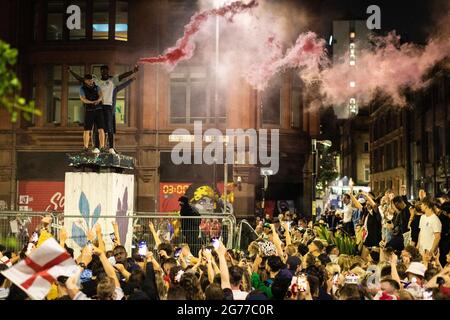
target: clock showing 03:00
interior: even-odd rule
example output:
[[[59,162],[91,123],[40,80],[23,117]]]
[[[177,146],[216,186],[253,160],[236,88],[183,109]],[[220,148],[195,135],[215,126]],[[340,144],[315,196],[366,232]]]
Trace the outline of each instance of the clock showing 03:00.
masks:
[[[165,184],[167,185],[163,185],[162,191],[163,189],[163,194],[175,194],[184,195],[189,186],[189,184],[175,184],[169,185]]]

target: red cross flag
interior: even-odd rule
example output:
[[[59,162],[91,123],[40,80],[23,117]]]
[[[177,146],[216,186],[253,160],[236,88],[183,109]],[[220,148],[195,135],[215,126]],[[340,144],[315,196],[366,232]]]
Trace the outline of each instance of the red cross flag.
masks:
[[[49,238],[44,242],[27,257],[9,269],[2,272],[3,275],[27,293],[33,300],[43,300],[51,288],[51,284],[55,281],[57,277],[62,275],[70,277],[77,271],[77,266],[75,262],[65,249],[62,248],[54,238]]]

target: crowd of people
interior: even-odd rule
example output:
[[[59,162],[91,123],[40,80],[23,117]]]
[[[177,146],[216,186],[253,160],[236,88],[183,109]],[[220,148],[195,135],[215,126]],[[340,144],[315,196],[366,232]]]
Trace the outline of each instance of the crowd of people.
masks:
[[[153,224],[149,222],[149,229],[156,244],[155,250],[142,251],[137,248],[130,252],[121,244],[117,225],[113,226],[116,236],[113,248],[106,248],[100,225],[88,234],[87,244],[75,258],[79,270],[69,277],[60,275],[54,282],[45,299],[52,300],[70,299],[77,300],[274,300],[440,300],[450,299],[450,267],[448,198],[442,197],[435,202],[421,190],[417,203],[411,204],[403,195],[395,195],[390,189],[379,197],[364,192],[354,193],[353,189],[344,199],[344,210],[335,212],[329,210],[315,221],[300,218],[287,211],[272,219],[259,219],[255,227],[257,237],[245,250],[227,249],[220,238],[211,237],[210,242],[199,246],[193,236],[184,233],[182,239],[186,243],[174,244],[170,238],[160,237]],[[4,247],[0,248],[0,270],[11,268],[34,250],[28,245],[20,252],[7,251]],[[1,275],[0,280],[0,299],[16,300],[29,299],[26,292]],[[357,245],[355,253],[349,253],[332,240],[343,233]],[[51,236],[48,226],[52,223],[44,218],[37,239],[32,240],[37,248]],[[66,245],[67,235],[63,228],[59,234],[59,244],[73,256],[73,249]],[[331,236],[325,240],[318,231],[322,228],[329,230]],[[186,215],[190,210],[184,198],[179,201]]]

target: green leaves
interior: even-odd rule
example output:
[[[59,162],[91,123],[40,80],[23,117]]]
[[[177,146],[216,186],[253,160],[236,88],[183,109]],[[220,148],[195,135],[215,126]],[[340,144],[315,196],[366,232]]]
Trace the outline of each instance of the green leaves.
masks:
[[[17,49],[12,49],[9,44],[0,40],[0,107],[7,109],[11,116],[11,122],[15,123],[21,113],[26,120],[31,120],[31,116],[34,115],[41,116],[41,110],[36,110],[34,102],[27,102],[26,99],[19,95],[22,87],[20,81],[13,70],[13,68],[17,61],[18,53]]]
[[[356,255],[358,251],[358,247],[354,238],[348,236],[348,235],[341,233],[337,233],[333,236],[332,232],[325,226],[322,225],[315,228],[316,233],[320,239],[326,240],[328,244],[332,244],[336,245],[339,250],[341,254]]]

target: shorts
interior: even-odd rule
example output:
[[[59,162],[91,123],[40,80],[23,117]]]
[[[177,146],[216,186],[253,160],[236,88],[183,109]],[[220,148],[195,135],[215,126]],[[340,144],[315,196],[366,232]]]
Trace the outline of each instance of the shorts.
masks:
[[[87,109],[85,113],[84,130],[88,131],[92,130],[94,123],[95,123],[98,129],[103,129],[104,127],[104,121],[103,112],[101,109],[95,110],[89,110]]]
[[[113,117],[112,106],[110,105],[103,105],[102,108],[104,123],[104,128],[105,132],[113,133],[114,131],[114,126]]]

